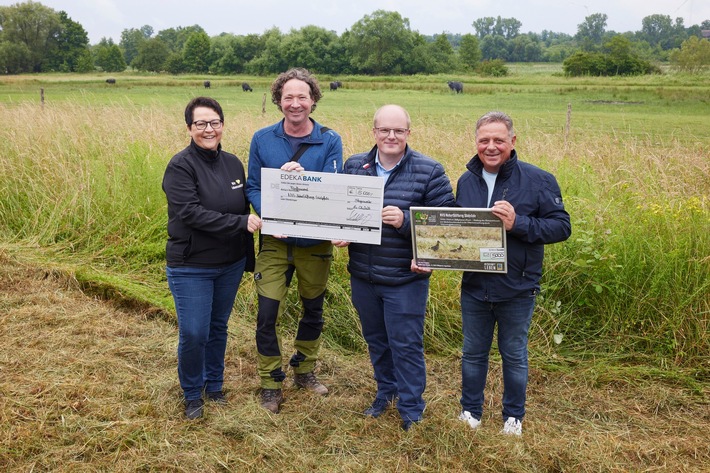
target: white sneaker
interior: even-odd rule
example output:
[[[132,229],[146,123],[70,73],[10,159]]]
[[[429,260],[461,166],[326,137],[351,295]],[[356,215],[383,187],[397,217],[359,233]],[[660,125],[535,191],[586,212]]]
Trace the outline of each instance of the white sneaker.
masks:
[[[468,411],[462,411],[458,418],[463,421],[468,423],[468,424],[472,429],[476,429],[480,426],[481,422],[480,420],[473,417],[471,413]]]
[[[522,436],[522,425],[521,421],[513,417],[509,417],[506,421],[501,432],[507,435],[513,435]]]

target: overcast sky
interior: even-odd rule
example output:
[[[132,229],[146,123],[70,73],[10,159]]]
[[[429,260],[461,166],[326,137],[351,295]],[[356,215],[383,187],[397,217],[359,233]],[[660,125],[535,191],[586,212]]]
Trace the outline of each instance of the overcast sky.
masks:
[[[103,37],[111,37],[118,44],[122,30],[150,24],[156,32],[173,27],[199,25],[211,36],[225,32],[239,35],[254,33],[259,34],[276,25],[284,34],[310,24],[336,31],[339,35],[365,16],[379,9],[397,12],[409,21],[411,29],[426,35],[443,33],[475,33],[471,25],[476,18],[489,17],[515,18],[522,22],[521,32],[540,32],[544,30],[574,34],[586,16],[601,12],[608,16],[607,29],[618,32],[637,31],[641,29],[643,17],[654,14],[669,15],[672,19],[682,17],[686,26],[697,24],[710,18],[710,0],[418,0],[177,0],[38,0],[42,4],[58,11],[63,10],[86,29],[91,44],[95,44]],[[0,0],[0,5],[14,5],[20,0]]]

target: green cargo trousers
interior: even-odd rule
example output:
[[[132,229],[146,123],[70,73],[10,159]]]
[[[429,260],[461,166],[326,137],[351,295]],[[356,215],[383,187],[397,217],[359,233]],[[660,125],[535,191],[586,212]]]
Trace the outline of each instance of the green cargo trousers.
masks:
[[[284,309],[284,302],[293,274],[297,277],[299,294],[303,307],[303,314],[300,320],[294,345],[295,353],[288,362],[295,372],[301,374],[313,371],[318,358],[323,324],[323,304],[329,271],[332,260],[332,245],[328,240],[311,247],[296,247],[264,234],[253,277],[257,287],[259,307],[257,317],[256,342],[258,355],[257,368],[262,388],[280,389],[285,376],[282,365],[282,347],[279,321]]]

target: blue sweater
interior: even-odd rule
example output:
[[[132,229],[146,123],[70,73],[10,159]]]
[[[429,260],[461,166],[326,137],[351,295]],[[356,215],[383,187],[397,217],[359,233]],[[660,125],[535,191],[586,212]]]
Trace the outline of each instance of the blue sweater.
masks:
[[[509,160],[502,165],[497,176],[491,201],[506,200],[514,207],[516,215],[514,226],[506,235],[508,251],[508,274],[464,272],[461,289],[480,301],[493,302],[502,302],[518,297],[528,297],[538,293],[544,254],[544,245],[566,240],[571,234],[570,215],[565,211],[559,186],[553,175],[535,166],[518,160],[514,150]],[[483,166],[477,154],[467,164],[467,169],[459,179],[456,192],[456,204],[460,207],[487,208],[487,186],[482,174]]]
[[[384,187],[384,206],[396,206],[404,212],[404,224],[398,229],[383,223],[381,245],[376,245],[352,243],[348,246],[349,254],[348,270],[352,276],[377,284],[396,286],[418,279],[428,278],[430,274],[420,274],[412,272],[410,268],[413,255],[409,208],[413,206],[434,207],[454,206],[454,197],[450,182],[442,165],[433,159],[413,150],[408,145],[400,164],[392,172]],[[344,173],[349,174],[377,176],[375,159],[377,150],[375,146],[370,152],[353,155],[345,162]]]
[[[246,191],[249,200],[257,214],[261,215],[261,168],[280,169],[282,165],[288,162],[294,154],[284,131],[284,119],[277,123],[257,131],[253,136],[250,147]],[[343,163],[342,156],[342,139],[335,131],[331,130],[321,133],[323,126],[311,119],[314,125],[311,135],[305,142],[312,144],[300,158],[298,162],[306,171],[327,172],[341,172]],[[314,246],[322,241],[302,238],[288,238],[281,241],[301,247]]]

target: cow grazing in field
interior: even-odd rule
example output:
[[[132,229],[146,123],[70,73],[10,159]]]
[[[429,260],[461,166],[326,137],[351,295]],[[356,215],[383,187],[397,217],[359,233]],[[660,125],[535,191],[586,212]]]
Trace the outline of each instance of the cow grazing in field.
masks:
[[[242,85],[242,90],[245,92],[250,91],[248,92],[252,92],[253,91],[249,84],[245,82],[243,82]]]
[[[459,93],[463,93],[463,84],[462,82],[454,81],[448,81],[447,83],[450,89],[458,94]]]
[[[104,81],[108,84],[115,84],[116,82],[117,81],[113,78],[109,78]]]
[[[211,82],[208,80],[206,80],[203,82],[204,88],[208,89],[211,88]]]
[[[333,81],[335,82],[330,82],[330,90],[333,91],[337,90],[338,88],[342,87],[342,83],[339,81]]]

